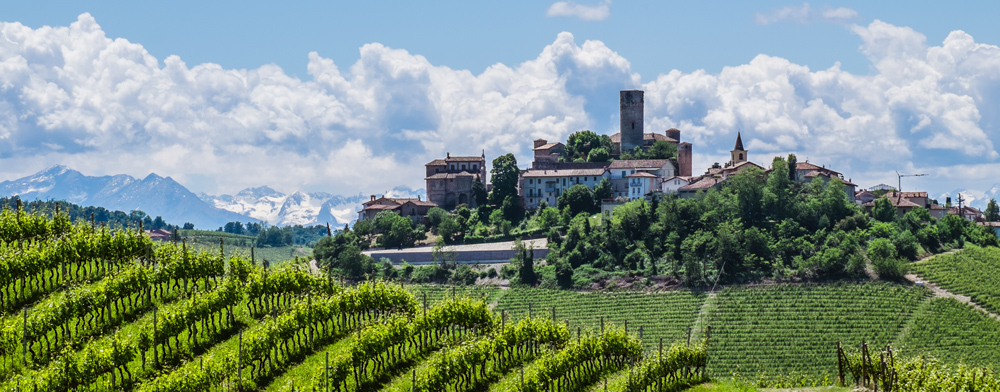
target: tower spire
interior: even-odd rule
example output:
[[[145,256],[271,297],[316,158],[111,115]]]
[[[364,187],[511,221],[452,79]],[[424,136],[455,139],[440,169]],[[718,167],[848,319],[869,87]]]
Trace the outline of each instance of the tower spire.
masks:
[[[741,137],[741,134],[738,130],[738,134],[735,145],[734,150],[738,150],[745,151]]]

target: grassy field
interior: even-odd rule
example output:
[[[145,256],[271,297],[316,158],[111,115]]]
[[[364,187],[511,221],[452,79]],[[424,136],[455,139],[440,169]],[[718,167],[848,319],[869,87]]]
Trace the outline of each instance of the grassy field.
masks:
[[[973,301],[994,313],[1000,313],[1000,253],[1000,248],[981,248],[970,245],[967,249],[956,253],[939,255],[913,265],[913,270],[923,278],[934,283],[951,292],[971,297]]]

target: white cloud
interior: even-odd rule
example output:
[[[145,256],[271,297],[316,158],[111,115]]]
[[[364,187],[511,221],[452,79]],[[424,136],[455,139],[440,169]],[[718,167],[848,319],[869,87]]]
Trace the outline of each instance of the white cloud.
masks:
[[[570,0],[571,1],[559,1],[551,5],[546,12],[546,16],[551,17],[575,17],[587,21],[599,21],[607,19],[610,15],[610,10],[611,0],[605,0],[597,5],[592,6],[582,5]]]
[[[1000,93],[1000,47],[979,43],[962,31],[953,32],[938,46],[929,46],[924,36],[910,29],[880,22],[850,27],[873,66],[873,75],[855,75],[835,66],[817,71],[775,56],[759,55],[748,63],[724,68],[720,73],[670,71],[643,82],[623,57],[597,40],[578,44],[572,34],[561,33],[533,59],[514,65],[496,64],[479,74],[435,65],[422,56],[374,43],[361,47],[359,61],[345,67],[310,52],[307,81],[291,77],[273,65],[252,69],[227,69],[215,64],[188,65],[175,55],[159,61],[137,43],[108,38],[90,15],[84,14],[68,27],[32,29],[17,23],[0,23],[0,179],[11,179],[60,163],[90,174],[161,174],[185,183],[197,182],[205,193],[232,193],[249,186],[269,185],[279,190],[322,189],[341,194],[381,192],[398,186],[423,187],[423,164],[446,154],[495,156],[514,151],[523,168],[531,160],[531,139],[565,140],[570,132],[587,129],[610,134],[617,123],[618,89],[645,89],[646,128],[654,132],[677,126],[694,146],[696,172],[727,156],[740,130],[754,160],[767,166],[773,156],[797,153],[800,159],[835,167],[863,186],[903,167],[919,167],[931,174],[964,169],[962,179],[992,183],[997,157]]]
[[[815,23],[819,22],[843,25],[856,21],[859,17],[858,11],[845,7],[833,8],[826,6],[822,9],[814,9],[807,3],[803,3],[802,6],[786,6],[779,9],[775,9],[768,13],[757,13],[755,16],[755,22],[762,25],[785,21],[801,24]]]

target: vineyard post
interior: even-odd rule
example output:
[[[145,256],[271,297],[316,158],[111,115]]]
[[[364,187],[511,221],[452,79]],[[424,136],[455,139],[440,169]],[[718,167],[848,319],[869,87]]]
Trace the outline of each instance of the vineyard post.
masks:
[[[157,308],[158,307],[154,306],[153,311],[153,333],[152,342],[154,357],[154,361],[153,366],[158,368],[158,353],[156,341],[157,333]]]
[[[426,322],[428,303],[427,297],[427,293],[425,291],[423,294],[423,317],[425,322]]]
[[[643,326],[640,326],[639,329],[639,339],[642,340],[643,338]]]
[[[26,367],[27,343],[27,307],[21,312],[23,313],[22,336],[22,367]],[[20,202],[19,198],[18,200],[19,204]]]
[[[628,333],[628,319],[624,320],[624,331],[627,336]]]
[[[455,300],[456,298],[456,286],[453,285],[452,288],[452,299]]]
[[[326,351],[325,355],[325,359],[326,363],[324,374],[324,386],[325,392],[329,392],[329,351]]]
[[[416,381],[416,374],[415,370],[412,370],[411,388],[411,392],[414,391],[415,391]]]
[[[551,314],[551,319],[554,324],[556,321],[556,308],[554,305],[551,310],[552,316]]]
[[[505,328],[505,322],[506,316],[505,309],[501,309],[501,330],[502,332]]]
[[[20,225],[20,213],[22,205],[20,198],[19,198],[17,199],[16,200],[16,205],[15,214],[18,225]]]
[[[243,331],[241,330],[239,335],[238,352],[238,364],[237,373],[238,390],[242,392],[242,375],[243,353]]]
[[[862,386],[865,386],[867,383],[867,373],[866,369],[867,365],[867,344],[863,339],[862,344],[861,379]]]
[[[91,220],[92,230],[95,230],[96,228],[95,215],[92,211],[91,216]]]
[[[659,339],[659,344],[658,349],[659,357],[662,358],[663,343],[663,339],[661,336]]]
[[[600,322],[601,334],[604,334],[604,316],[600,316]]]
[[[692,327],[689,326],[688,328],[687,335],[687,345],[690,346],[691,342],[691,337]]]
[[[582,327],[579,327],[578,325],[578,332],[577,337],[579,341],[581,338],[582,331]]]
[[[252,245],[250,250],[251,254],[251,257],[252,265],[256,265],[255,263],[254,248]]]
[[[520,384],[522,390],[524,387],[524,369],[522,366],[520,369]]]
[[[842,346],[840,340],[837,343],[837,349],[838,371],[838,379],[841,386],[845,386],[842,358]]]
[[[117,344],[117,340],[112,340],[112,365],[116,365],[115,360],[116,360]],[[110,373],[111,373],[111,382],[112,390],[116,390],[116,378],[115,369],[113,368]]]
[[[531,318],[532,318],[532,304],[533,303],[529,302],[528,307],[528,313],[529,313],[528,317]]]

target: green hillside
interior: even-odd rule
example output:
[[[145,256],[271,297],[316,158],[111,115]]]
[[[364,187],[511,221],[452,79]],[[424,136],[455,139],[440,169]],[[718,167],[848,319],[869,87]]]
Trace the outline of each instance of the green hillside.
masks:
[[[266,269],[237,252],[227,255],[194,240],[190,246],[153,242],[137,231],[113,231],[87,225],[71,225],[68,219],[4,211],[0,221],[0,390],[175,391],[306,391],[321,390],[358,391],[497,391],[591,390],[609,379],[610,390],[645,390],[661,383],[674,390],[713,378],[725,379],[735,372],[747,379],[774,378],[780,383],[831,383],[837,372],[836,342],[855,347],[864,339],[876,348],[889,343],[907,353],[935,355],[945,364],[969,363],[978,367],[999,368],[1000,323],[955,300],[932,298],[928,289],[908,284],[875,282],[728,286],[712,294],[692,290],[595,292],[477,286],[408,285],[377,281],[348,285],[314,274],[302,265],[287,264]],[[991,260],[991,253],[973,249],[955,254],[956,260]],[[993,373],[979,373],[979,382],[994,382]]]

